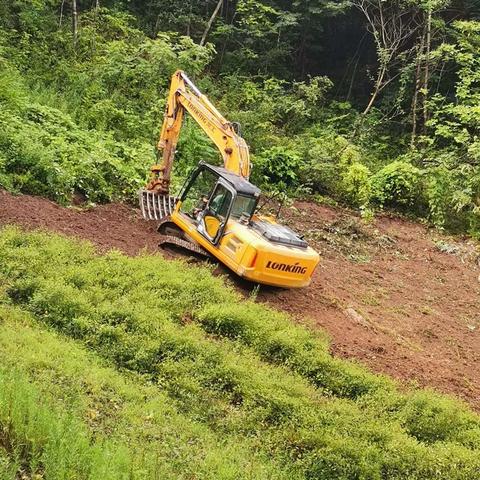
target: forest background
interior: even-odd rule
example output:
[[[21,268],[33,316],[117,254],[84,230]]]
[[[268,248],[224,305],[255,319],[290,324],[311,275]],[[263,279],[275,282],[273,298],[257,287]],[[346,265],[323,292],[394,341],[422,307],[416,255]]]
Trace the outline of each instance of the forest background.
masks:
[[[391,209],[425,219],[437,227],[480,236],[480,2],[476,0],[363,0],[341,1],[317,0],[62,0],[0,0],[0,185],[8,190],[43,195],[67,205],[75,198],[89,203],[134,198],[155,158],[154,148],[162,118],[170,77],[177,68],[183,68],[229,120],[241,122],[243,134],[251,148],[254,165],[253,180],[271,195],[312,196],[321,202],[336,202],[359,209],[366,220],[380,209]],[[179,145],[176,179],[177,185],[200,160],[219,163],[219,154],[193,122],[186,122]]]

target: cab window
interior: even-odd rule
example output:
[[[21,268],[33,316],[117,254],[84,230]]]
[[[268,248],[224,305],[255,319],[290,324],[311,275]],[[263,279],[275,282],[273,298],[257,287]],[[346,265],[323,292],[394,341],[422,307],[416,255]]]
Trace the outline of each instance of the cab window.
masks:
[[[210,200],[209,205],[209,209],[215,216],[223,219],[227,216],[232,200],[232,193],[222,185],[218,184]]]
[[[218,180],[217,176],[207,169],[203,169],[198,174],[194,180],[182,202],[181,211],[182,211],[191,216],[195,216],[196,210],[202,210],[205,206]]]
[[[243,195],[237,195],[233,204],[231,215],[234,218],[239,218],[243,215],[247,215],[250,219],[254,213],[257,202],[257,198]]]

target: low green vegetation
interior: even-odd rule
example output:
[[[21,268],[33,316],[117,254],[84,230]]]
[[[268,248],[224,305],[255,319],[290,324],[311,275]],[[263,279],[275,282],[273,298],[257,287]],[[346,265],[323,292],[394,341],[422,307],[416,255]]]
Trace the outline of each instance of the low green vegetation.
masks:
[[[27,233],[9,227],[0,232],[0,433],[0,472],[9,479],[15,471],[44,478],[223,478],[450,479],[471,479],[480,476],[480,418],[459,402],[428,391],[402,391],[388,378],[371,374],[358,365],[332,358],[324,335],[292,322],[288,316],[241,298],[219,278],[214,278],[207,267],[194,267],[148,255],[131,258],[114,251],[104,256],[96,255],[92,246],[49,234]]]

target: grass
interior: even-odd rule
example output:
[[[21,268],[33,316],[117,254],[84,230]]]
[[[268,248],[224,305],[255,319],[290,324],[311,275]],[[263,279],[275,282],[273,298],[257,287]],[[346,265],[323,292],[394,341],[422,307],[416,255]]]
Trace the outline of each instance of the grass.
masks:
[[[0,313],[2,324],[0,335],[0,360],[3,367],[0,373],[0,419],[6,451],[7,466],[31,474],[37,472],[44,478],[197,478],[235,478],[233,472],[246,471],[245,478],[264,478],[267,474],[275,478],[286,478],[274,462],[261,456],[248,441],[239,446],[227,436],[221,440],[205,426],[180,413],[161,389],[139,375],[116,370],[76,342],[35,324],[30,315],[14,307],[3,307]],[[4,474],[2,478],[14,478]]]
[[[115,445],[107,441],[91,441],[86,427],[79,419],[60,408],[53,402],[46,402],[41,394],[24,378],[23,373],[13,369],[0,371],[0,414],[2,429],[2,445],[6,461],[6,473],[20,473],[29,477],[58,479],[73,478],[104,478],[111,479],[128,478],[130,459],[120,445]]]
[[[392,380],[371,373],[355,364],[330,357],[324,335],[293,323],[288,316],[239,297],[222,279],[214,278],[208,269],[165,260],[158,256],[127,257],[115,251],[99,257],[90,245],[43,233],[27,233],[9,227],[0,233],[0,359],[7,392],[20,392],[27,400],[23,413],[11,422],[11,394],[0,395],[0,431],[8,432],[8,442],[0,442],[0,472],[21,469],[49,478],[148,478],[428,479],[468,479],[480,477],[480,418],[459,402],[426,390],[401,391]],[[60,454],[72,474],[62,477],[49,472]],[[32,435],[24,430],[22,418],[38,419],[40,435]],[[72,432],[68,444],[71,457],[61,452],[65,432]]]

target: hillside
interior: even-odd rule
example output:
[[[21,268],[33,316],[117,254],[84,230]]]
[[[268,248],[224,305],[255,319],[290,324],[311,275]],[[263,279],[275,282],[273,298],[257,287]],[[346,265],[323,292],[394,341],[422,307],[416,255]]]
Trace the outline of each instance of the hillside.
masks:
[[[294,197],[310,192],[358,209],[367,219],[386,207],[421,218],[441,229],[480,236],[480,202],[479,85],[480,11],[477,0],[401,0],[303,1],[266,0],[170,1],[78,0],[37,2],[0,0],[0,186],[10,191],[44,196],[66,205],[76,200],[99,203],[132,199],[145,180],[148,167],[153,163],[171,75],[182,68],[230,122],[239,123],[254,162],[252,180],[266,192]],[[219,152],[193,121],[187,119],[177,146],[173,184],[179,186],[200,160],[219,164]]]
[[[413,381],[463,398],[475,409],[480,409],[480,379],[476,365],[480,358],[479,323],[476,313],[480,310],[479,251],[476,243],[443,236],[418,224],[395,217],[381,217],[371,224],[366,224],[350,211],[298,201],[294,207],[283,209],[283,218],[300,231],[305,231],[309,240],[322,254],[322,261],[309,289],[284,291],[262,286],[257,294],[257,300],[289,313],[302,324],[307,317],[331,337],[331,351],[338,357],[357,359],[374,371],[388,374],[408,384]],[[103,253],[112,247],[133,256],[144,249],[149,252],[157,252],[157,235],[154,224],[141,220],[138,211],[122,204],[111,204],[88,209],[65,208],[38,197],[16,196],[1,192],[0,224],[16,224],[28,228],[42,228],[93,241]],[[254,286],[239,279],[220,266],[216,266],[216,273],[221,274],[247,297]],[[185,258],[180,252],[162,251],[167,258]]]
[[[399,389],[390,379],[373,375],[357,365],[331,357],[324,335],[293,323],[287,316],[246,300],[211,275],[209,270],[150,255],[130,257],[114,252],[97,256],[91,246],[49,234],[29,233],[9,228],[0,232],[0,283],[1,287],[0,376],[1,473],[3,477],[66,478],[268,478],[471,479],[479,475],[480,419],[460,404],[429,392]]]
[[[479,0],[0,0],[0,480],[168,480],[480,480],[480,10]],[[238,172],[262,191],[258,208],[258,190],[237,179],[245,198],[227,189],[222,201],[213,184],[196,183],[182,206],[195,216],[210,191],[209,214],[222,203],[223,213],[205,221],[206,237],[222,242],[249,267],[310,275],[309,267],[295,260],[302,253],[316,259],[315,252],[278,248],[297,257],[267,258],[232,229],[263,228],[249,222],[253,215],[281,205],[280,222],[295,229],[322,258],[308,289],[286,290],[250,284],[211,259],[191,257],[175,248],[158,249],[157,224],[143,220],[135,204],[153,163],[174,196],[201,161]],[[199,243],[207,241],[198,227]]]

